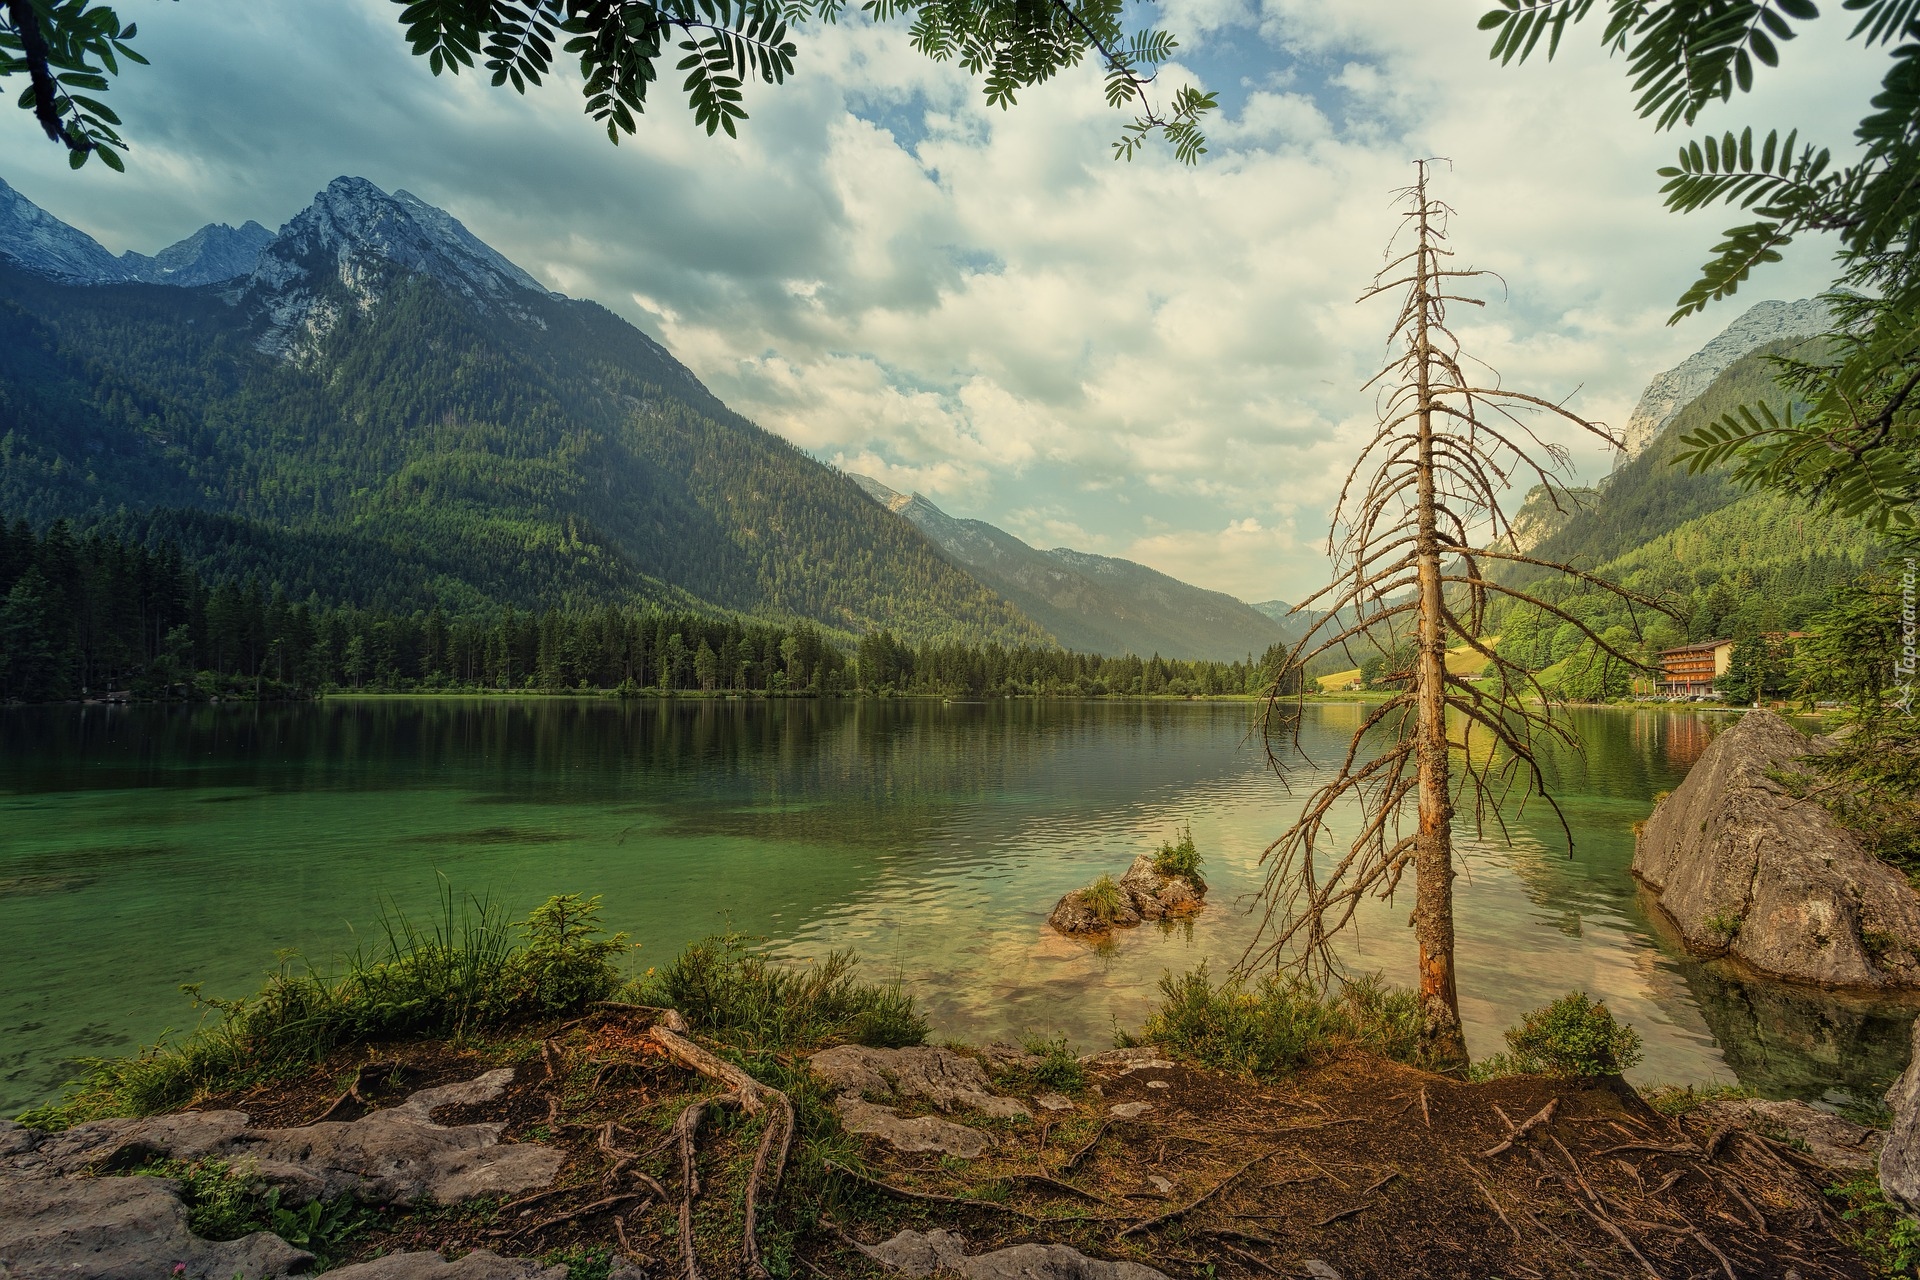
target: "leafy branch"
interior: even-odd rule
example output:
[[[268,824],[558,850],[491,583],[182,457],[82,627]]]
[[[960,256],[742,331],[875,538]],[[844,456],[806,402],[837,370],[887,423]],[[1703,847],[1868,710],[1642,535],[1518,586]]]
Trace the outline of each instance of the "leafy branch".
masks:
[[[111,170],[125,170],[120,153],[127,147],[117,131],[121,118],[96,95],[109,90],[108,75],[119,75],[119,59],[144,66],[148,61],[127,43],[138,36],[135,23],[122,25],[114,9],[84,0],[6,0],[0,15],[0,77],[25,73],[29,83],[18,99],[19,108],[32,112],[48,139],[66,147],[71,168],[79,169],[96,153]]]

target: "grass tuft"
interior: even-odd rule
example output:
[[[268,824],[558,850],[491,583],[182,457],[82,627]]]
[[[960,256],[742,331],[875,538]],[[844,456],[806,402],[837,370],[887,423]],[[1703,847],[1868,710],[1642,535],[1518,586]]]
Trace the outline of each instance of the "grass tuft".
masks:
[[[1086,1070],[1072,1051],[1065,1036],[1045,1037],[1035,1035],[1022,1038],[1022,1048],[1039,1059],[1038,1063],[1025,1069],[1025,1073],[1037,1088],[1049,1089],[1065,1094],[1077,1094],[1085,1090],[1088,1080]]]
[[[794,967],[777,964],[753,949],[743,935],[729,934],[697,941],[641,985],[636,998],[643,1003],[678,1009],[696,1029],[738,1049],[753,1051],[812,1047],[844,1041],[878,1048],[923,1044],[929,1027],[900,983],[869,985],[856,979],[857,960],[851,951],[835,951],[816,965]]]
[[[59,1128],[100,1116],[150,1114],[180,1107],[212,1092],[257,1083],[322,1059],[335,1049],[375,1040],[463,1035],[565,1011],[611,994],[621,978],[614,960],[628,949],[624,935],[602,936],[598,897],[554,896],[520,921],[511,921],[498,905],[484,899],[458,900],[450,890],[443,894],[441,918],[426,927],[392,911],[383,918],[384,946],[351,955],[338,975],[328,975],[288,952],[258,994],[237,1001],[203,997],[197,985],[182,989],[213,1016],[183,1040],[161,1042],[131,1057],[83,1060],[84,1074],[60,1101],[21,1114],[20,1121],[36,1127]]]
[[[1104,925],[1110,925],[1119,919],[1127,903],[1127,894],[1113,879],[1110,874],[1103,873],[1098,879],[1081,891],[1083,901],[1099,922]]]
[[[1268,976],[1250,988],[1237,978],[1215,984],[1204,961],[1198,969],[1178,976],[1168,973],[1161,978],[1162,1006],[1148,1019],[1140,1038],[1204,1066],[1265,1079],[1286,1075],[1326,1050],[1358,1047],[1398,1061],[1418,1062],[1418,1004],[1414,993],[1386,986],[1374,975],[1324,991],[1299,976]]]

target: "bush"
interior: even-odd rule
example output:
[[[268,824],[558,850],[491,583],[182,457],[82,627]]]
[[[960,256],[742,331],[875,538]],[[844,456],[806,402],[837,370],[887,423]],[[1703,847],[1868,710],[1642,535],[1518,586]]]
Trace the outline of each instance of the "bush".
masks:
[[[1920,1223],[1901,1206],[1887,1197],[1873,1173],[1863,1172],[1827,1190],[1827,1195],[1846,1204],[1840,1215],[1853,1229],[1855,1247],[1882,1274],[1892,1276],[1911,1276],[1920,1266]]]
[[[1641,1038],[1633,1028],[1617,1023],[1604,1003],[1593,1003],[1584,992],[1576,991],[1526,1015],[1520,1024],[1504,1033],[1511,1052],[1493,1059],[1480,1071],[1481,1075],[1519,1074],[1582,1077],[1618,1075],[1638,1064],[1643,1055]]]
[[[900,983],[876,985],[856,981],[857,962],[851,951],[835,951],[819,964],[803,968],[779,965],[750,948],[743,935],[729,934],[694,943],[638,988],[639,1002],[678,1009],[694,1027],[740,1049],[759,1050],[811,1047],[834,1042],[851,1042],[878,1048],[922,1044],[929,1027]]]
[[[196,985],[182,989],[216,1017],[179,1042],[164,1041],[128,1058],[84,1060],[85,1075],[61,1102],[23,1114],[26,1123],[55,1128],[104,1115],[147,1114],[179,1107],[204,1094],[252,1083],[319,1060],[339,1048],[375,1040],[464,1035],[573,1009],[612,993],[621,979],[614,959],[626,950],[625,935],[601,936],[598,897],[555,896],[516,923],[491,901],[470,898],[458,903],[451,891],[444,893],[441,917],[429,929],[391,911],[383,918],[384,948],[354,953],[334,977],[288,953],[257,995],[239,1000],[204,998]]]
[[[1108,925],[1119,919],[1127,904],[1127,894],[1109,875],[1103,873],[1098,879],[1081,891],[1082,900],[1101,924]]]
[[[1197,850],[1190,828],[1184,828],[1177,842],[1164,842],[1154,858],[1155,871],[1164,876],[1180,876],[1190,879],[1198,887],[1205,887],[1200,875],[1202,859]]]
[[[1077,1093],[1085,1089],[1087,1082],[1087,1072],[1068,1045],[1065,1035],[1051,1038],[1030,1036],[1022,1040],[1023,1048],[1040,1059],[1038,1064],[1027,1070],[1036,1085],[1064,1093]]]
[[[1413,993],[1386,987],[1375,976],[1344,984],[1338,991],[1324,991],[1299,976],[1267,976],[1250,989],[1238,978],[1215,984],[1204,961],[1198,969],[1176,977],[1168,972],[1160,981],[1163,1003],[1145,1024],[1141,1038],[1202,1065],[1264,1079],[1286,1074],[1307,1062],[1317,1052],[1340,1047],[1362,1048],[1405,1063],[1417,1060],[1418,1002]]]

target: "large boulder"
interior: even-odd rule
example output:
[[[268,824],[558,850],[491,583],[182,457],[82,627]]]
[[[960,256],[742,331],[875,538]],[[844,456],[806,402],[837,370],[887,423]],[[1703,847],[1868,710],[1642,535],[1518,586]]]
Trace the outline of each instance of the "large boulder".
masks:
[[[1792,796],[1774,775],[1799,769],[1818,744],[1769,711],[1753,709],[1711,743],[1678,789],[1660,801],[1638,833],[1632,871],[1656,897],[1691,949],[1709,955],[1729,955],[1762,973],[1829,988],[1920,988],[1920,898],[1902,875],[1876,859],[1817,802]]]
[[[1807,1154],[1829,1168],[1846,1171],[1873,1169],[1885,1135],[1879,1130],[1851,1122],[1832,1112],[1799,1100],[1772,1100],[1753,1098],[1712,1099],[1697,1106],[1694,1115],[1708,1126],[1736,1125],[1803,1148]]]
[[[1881,1147],[1878,1165],[1881,1186],[1888,1195],[1920,1210],[1920,1019],[1916,1019],[1912,1034],[1914,1052],[1905,1071],[1888,1090],[1885,1097],[1893,1112],[1893,1124]]]

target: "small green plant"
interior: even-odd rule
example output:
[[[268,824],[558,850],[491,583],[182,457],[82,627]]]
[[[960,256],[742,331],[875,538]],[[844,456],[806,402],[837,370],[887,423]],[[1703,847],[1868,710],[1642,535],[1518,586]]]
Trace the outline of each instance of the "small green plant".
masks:
[[[739,1048],[757,1050],[812,1047],[833,1042],[853,1042],[878,1048],[923,1044],[929,1026],[900,982],[878,985],[859,982],[855,976],[857,961],[851,951],[831,952],[823,961],[803,967],[778,964],[749,946],[744,935],[730,934],[699,940],[638,987],[638,1002],[676,1008],[698,1029]]]
[[[1110,925],[1120,918],[1124,912],[1127,901],[1127,893],[1107,874],[1103,873],[1098,879],[1081,891],[1082,901],[1102,925]]]
[[[1520,1024],[1504,1033],[1510,1052],[1489,1062],[1489,1074],[1517,1074],[1586,1077],[1618,1075],[1638,1064],[1643,1055],[1641,1038],[1635,1030],[1616,1021],[1605,1004],[1593,1002],[1583,991],[1575,991],[1525,1015]]]
[[[1176,977],[1169,972],[1160,979],[1161,1006],[1147,1021],[1140,1038],[1202,1065],[1265,1079],[1286,1075],[1322,1051],[1344,1047],[1360,1048],[1403,1062],[1417,1062],[1418,1001],[1413,993],[1386,986],[1375,976],[1344,984],[1337,990],[1323,991],[1302,977],[1271,975],[1251,986],[1236,978],[1215,984],[1204,961],[1198,969]]]
[[[567,1280],[607,1280],[613,1267],[614,1257],[612,1250],[604,1246],[574,1245],[542,1254],[539,1261],[546,1266],[566,1266]]]
[[[1087,1082],[1086,1071],[1070,1048],[1064,1035],[1054,1037],[1028,1036],[1021,1042],[1026,1051],[1040,1059],[1039,1063],[1029,1068],[1029,1074],[1037,1085],[1064,1093],[1078,1093],[1085,1089]]]
[[[1840,1217],[1853,1228],[1856,1248],[1875,1269],[1886,1276],[1912,1276],[1920,1266],[1920,1223],[1886,1195],[1871,1172],[1860,1172],[1847,1181],[1829,1187],[1826,1195],[1844,1203]]]
[[[1723,946],[1730,945],[1738,935],[1742,926],[1743,918],[1739,913],[1731,910],[1722,910],[1711,915],[1703,922],[1703,926],[1709,935],[1715,939]]]
[[[188,1210],[188,1226],[195,1234],[213,1241],[235,1240],[259,1231],[267,1231],[314,1255],[323,1268],[344,1254],[346,1245],[369,1228],[376,1215],[348,1194],[298,1205],[283,1205],[283,1189],[261,1185],[252,1167],[208,1158],[196,1161],[158,1160],[138,1168],[136,1174],[178,1179]]]
[[[1164,842],[1154,858],[1155,871],[1164,876],[1176,876],[1188,878],[1198,887],[1205,887],[1199,873],[1203,860],[1198,852],[1190,828],[1182,828],[1178,842]]]

